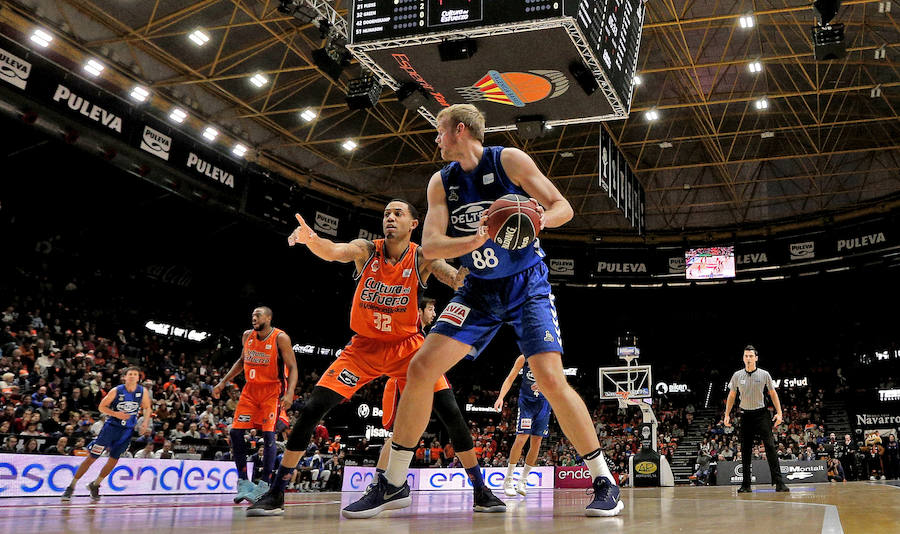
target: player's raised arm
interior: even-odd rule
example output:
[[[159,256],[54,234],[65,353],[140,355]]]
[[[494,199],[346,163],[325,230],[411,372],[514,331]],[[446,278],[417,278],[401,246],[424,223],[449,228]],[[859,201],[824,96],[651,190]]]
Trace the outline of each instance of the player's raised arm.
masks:
[[[504,397],[509,391],[516,377],[523,367],[525,362],[524,355],[520,355],[515,361],[513,366],[510,372],[502,384],[498,397],[494,405],[494,409],[499,412],[502,408]]]
[[[281,401],[283,410],[287,411],[290,407],[293,401],[295,388],[298,380],[298,367],[290,339],[287,333],[281,332],[276,341],[280,355],[284,363],[288,368],[288,384]]]
[[[347,243],[337,243],[325,238],[320,238],[299,214],[294,214],[299,224],[288,238],[289,247],[298,244],[304,244],[318,257],[327,261],[336,261],[344,263],[356,262],[358,267],[362,266],[374,250],[374,246],[372,242],[361,239],[356,239]]]
[[[547,227],[552,228],[560,226],[571,220],[574,214],[572,207],[555,185],[540,171],[530,156],[517,148],[505,148],[501,153],[501,163],[505,172],[514,183],[523,189],[543,207],[541,228]]]
[[[438,259],[455,258],[468,254],[477,249],[487,241],[488,237],[486,222],[486,218],[482,218],[481,223],[476,232],[470,236],[452,238],[446,235],[447,227],[449,223],[449,212],[440,172],[436,172],[430,179],[427,190],[428,210],[423,228],[422,248],[424,257],[428,259]]]

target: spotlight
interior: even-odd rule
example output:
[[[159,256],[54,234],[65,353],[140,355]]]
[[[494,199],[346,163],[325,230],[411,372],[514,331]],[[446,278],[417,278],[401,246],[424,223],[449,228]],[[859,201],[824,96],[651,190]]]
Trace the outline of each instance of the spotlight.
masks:
[[[347,139],[341,146],[347,151],[351,151],[353,150],[358,146],[356,142],[351,139]]]
[[[131,98],[139,102],[144,102],[149,96],[149,91],[145,88],[141,86],[135,86],[132,90],[130,94]]]
[[[212,142],[217,137],[219,132],[215,128],[208,126],[203,133],[203,137]]]
[[[755,19],[753,15],[746,15],[740,17],[739,22],[741,28],[747,29],[751,28],[755,26]]]
[[[210,40],[210,36],[200,29],[197,29],[189,35],[188,38],[198,46],[202,46],[206,44]]]
[[[646,120],[650,121],[654,121],[658,119],[659,118],[659,114],[657,110],[655,110],[651,109],[646,112],[645,115]]]
[[[105,69],[104,65],[93,59],[89,59],[83,68],[87,72],[91,75],[95,77],[100,75],[103,70]]]
[[[534,115],[530,116],[524,116],[516,118],[516,128],[520,137],[525,140],[534,139],[543,135],[545,128],[545,124],[544,117],[539,115]]]
[[[180,108],[175,107],[170,113],[169,117],[172,121],[180,124],[184,122],[188,115],[185,111]]]
[[[305,109],[300,115],[303,120],[307,122],[310,122],[316,118],[317,116],[316,112],[315,112],[310,109]]]
[[[382,87],[374,76],[366,76],[350,80],[348,84],[348,91],[345,100],[350,110],[355,110],[375,107],[382,91]]]
[[[233,147],[232,152],[233,154],[239,157],[243,157],[247,151],[247,147],[241,144],[237,144]]]
[[[765,98],[761,98],[754,102],[754,105],[757,110],[763,110],[768,108],[768,100]]]
[[[312,52],[313,63],[325,74],[333,80],[337,81],[345,66],[349,65],[350,54],[345,50],[341,50],[334,46],[326,46],[325,48],[317,49]]]
[[[324,39],[328,38],[331,32],[332,26],[330,22],[323,18],[319,20],[318,24],[318,28],[320,33],[320,38]]]
[[[755,61],[748,64],[748,70],[752,73],[758,73],[762,71],[762,66],[761,62],[757,61]]]
[[[466,38],[466,39],[455,40],[451,41],[447,40],[441,42],[438,46],[438,50],[441,61],[452,61],[470,59],[477,51],[477,42],[473,39]]]
[[[635,75],[633,78],[633,85],[636,86],[640,86],[642,83],[642,79],[639,75]]]
[[[250,82],[258,88],[262,87],[268,83],[268,78],[261,73],[256,74],[250,78]]]
[[[53,36],[44,30],[39,28],[36,28],[30,38],[33,42],[37,44],[43,48],[47,47],[53,39]]]
[[[398,89],[396,93],[399,102],[407,109],[414,111],[427,104],[429,97],[428,92],[419,84],[415,82],[404,82]]]

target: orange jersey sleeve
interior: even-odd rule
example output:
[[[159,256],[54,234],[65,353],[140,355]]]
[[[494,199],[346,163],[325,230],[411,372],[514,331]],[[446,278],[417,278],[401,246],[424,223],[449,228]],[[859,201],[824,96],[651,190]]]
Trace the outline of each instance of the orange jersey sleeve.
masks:
[[[259,384],[268,383],[281,383],[286,379],[285,371],[286,367],[281,361],[276,341],[278,336],[282,331],[274,327],[272,331],[265,339],[258,339],[257,332],[251,332],[244,345],[243,356],[244,375],[247,382]]]
[[[417,244],[410,243],[409,248],[398,263],[392,265],[384,259],[384,239],[374,240],[375,251],[366,263],[359,277],[351,308],[351,329],[361,336],[379,339],[406,338],[419,332],[418,299],[419,286],[424,287],[420,282],[417,265]]]

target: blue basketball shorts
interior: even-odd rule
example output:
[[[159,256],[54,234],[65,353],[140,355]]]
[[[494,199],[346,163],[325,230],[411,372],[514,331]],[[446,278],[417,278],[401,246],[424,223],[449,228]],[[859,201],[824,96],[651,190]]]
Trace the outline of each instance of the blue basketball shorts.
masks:
[[[518,406],[518,412],[516,434],[526,434],[544,437],[548,435],[551,409],[549,402],[545,399],[532,402],[522,402],[521,397]]]
[[[502,325],[507,324],[513,327],[519,349],[525,357],[544,352],[563,352],[557,312],[547,275],[548,269],[542,261],[532,267],[509,277],[497,279],[484,279],[468,276],[463,287],[459,289],[440,315],[431,331],[455,339],[472,347],[468,359],[475,359],[488,344]]]
[[[96,438],[88,444],[88,450],[91,456],[96,457],[102,456],[103,452],[108,451],[110,458],[119,458],[129,447],[133,431],[133,427],[121,426],[106,424]]]

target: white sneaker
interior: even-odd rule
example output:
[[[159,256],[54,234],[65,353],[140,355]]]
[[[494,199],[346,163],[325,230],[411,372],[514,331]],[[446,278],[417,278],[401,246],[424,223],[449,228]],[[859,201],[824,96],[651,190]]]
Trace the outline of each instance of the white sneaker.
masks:
[[[517,493],[515,488],[513,479],[510,477],[505,480],[503,490],[505,495],[509,497],[514,497]]]
[[[519,479],[515,489],[517,493],[523,496],[527,496],[527,482],[525,477]]]

